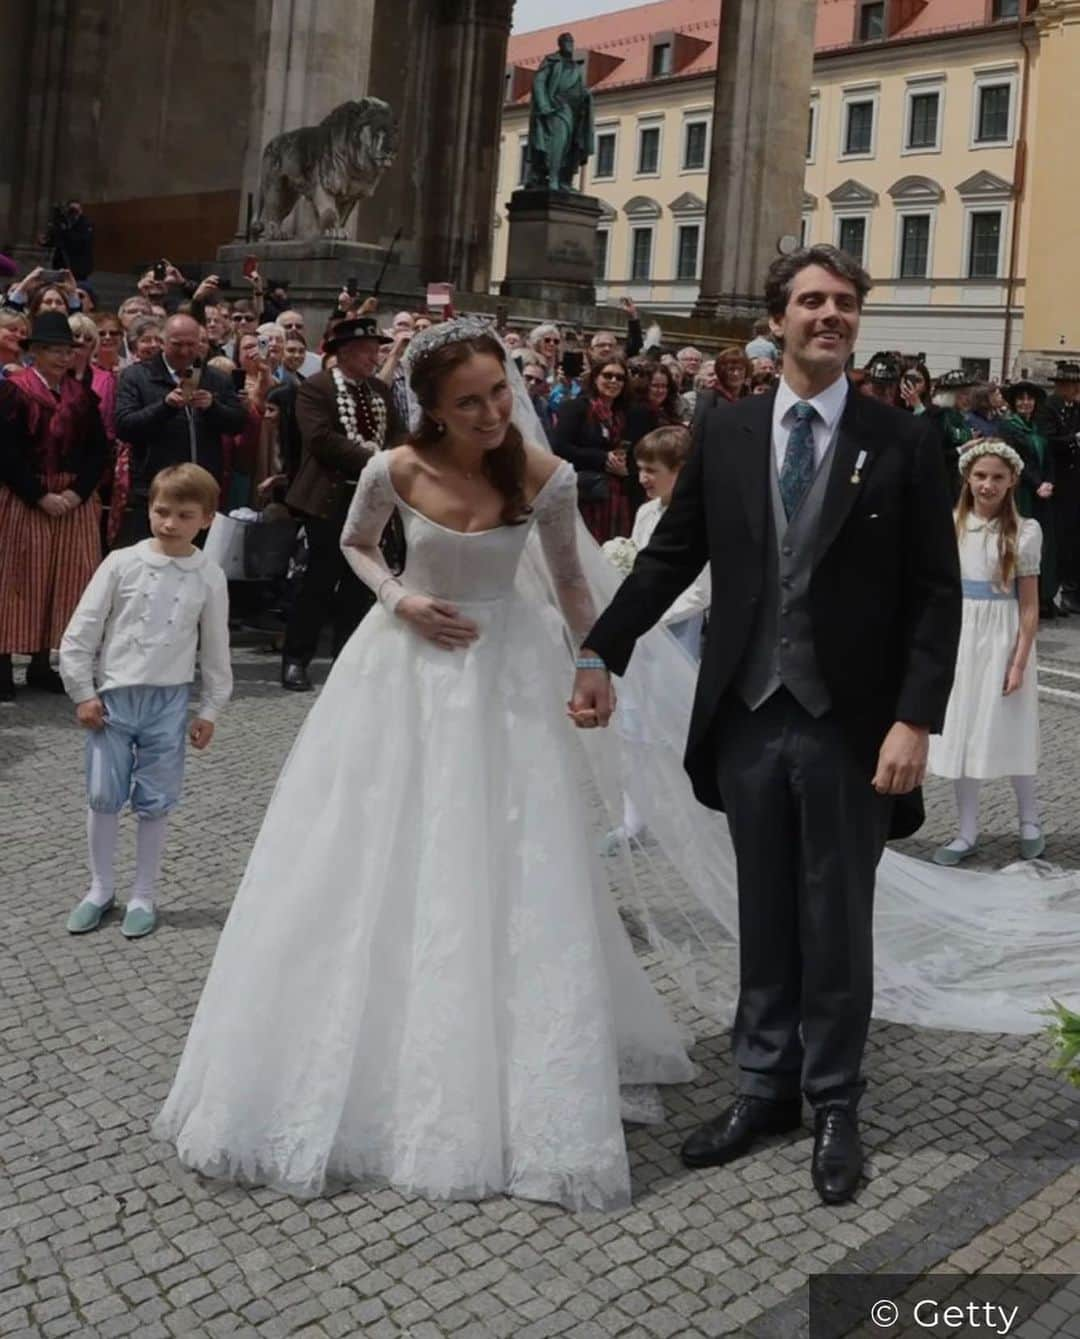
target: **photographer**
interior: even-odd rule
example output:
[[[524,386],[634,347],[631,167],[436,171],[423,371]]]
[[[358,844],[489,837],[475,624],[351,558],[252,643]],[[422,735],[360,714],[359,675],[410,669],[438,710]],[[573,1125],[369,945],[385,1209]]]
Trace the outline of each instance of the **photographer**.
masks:
[[[165,466],[190,461],[203,466],[221,482],[224,470],[223,437],[243,430],[247,415],[228,377],[212,368],[201,368],[197,357],[200,334],[199,325],[191,316],[177,315],[166,321],[163,350],[145,363],[136,363],[123,370],[117,388],[116,435],[131,446],[131,498],[118,543],[132,543],[148,536],[147,502],[151,478]]]
[[[69,200],[66,206],[55,205],[52,210],[49,224],[43,239],[43,245],[52,248],[52,266],[58,270],[70,270],[76,280],[85,280],[93,271],[93,246],[94,232],[93,225],[83,212],[79,200]]]

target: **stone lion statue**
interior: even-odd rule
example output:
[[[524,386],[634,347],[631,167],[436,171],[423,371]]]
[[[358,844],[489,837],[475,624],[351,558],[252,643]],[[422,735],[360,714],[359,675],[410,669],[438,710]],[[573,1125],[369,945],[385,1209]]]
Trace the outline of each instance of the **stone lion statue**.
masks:
[[[390,104],[376,97],[366,97],[336,106],[317,126],[296,129],[276,136],[265,146],[261,161],[258,208],[252,231],[265,239],[313,235],[344,239],[346,224],[358,198],[372,196],[384,171],[392,164],[397,149],[397,128]],[[315,219],[302,217],[307,212],[296,208],[305,200],[310,206]]]

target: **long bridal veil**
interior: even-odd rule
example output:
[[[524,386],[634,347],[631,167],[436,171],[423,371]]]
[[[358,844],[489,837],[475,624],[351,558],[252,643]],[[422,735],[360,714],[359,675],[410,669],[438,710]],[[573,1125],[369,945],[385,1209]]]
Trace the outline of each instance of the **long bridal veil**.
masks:
[[[738,913],[735,857],[725,818],[697,803],[682,763],[698,667],[666,629],[656,627],[639,640],[626,675],[616,683],[621,702],[608,731],[578,731],[585,780],[611,829],[620,825],[623,793],[628,794],[646,824],[645,840],[621,843],[611,858],[625,916],[662,957],[683,991],[711,1018],[730,1022],[738,987],[737,951]],[[1031,1033],[1045,1025],[1040,1013],[1052,999],[1080,993],[1080,872],[1059,872],[1044,864],[1019,866],[990,874],[943,868],[887,850],[878,871],[875,912],[875,1017],[923,1026],[977,1031]],[[598,611],[609,602],[621,580],[579,517],[577,544]],[[523,594],[555,604],[555,596],[535,531],[529,539],[517,578]],[[546,439],[519,371],[508,354],[507,363],[514,392],[514,420],[527,441],[543,444]],[[723,626],[712,625],[709,636],[724,636]],[[568,657],[567,694],[572,672]]]

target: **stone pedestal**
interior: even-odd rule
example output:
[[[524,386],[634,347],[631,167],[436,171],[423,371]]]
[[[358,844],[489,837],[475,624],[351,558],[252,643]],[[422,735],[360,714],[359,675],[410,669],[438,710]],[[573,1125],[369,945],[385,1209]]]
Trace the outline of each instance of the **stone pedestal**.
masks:
[[[696,314],[746,321],[761,315],[765,274],[785,236],[797,239],[801,220],[806,147],[807,93],[811,85],[818,0],[742,0],[722,6],[702,280]]]
[[[218,249],[217,262],[220,270],[229,276],[231,293],[244,292],[246,287],[241,276],[244,259],[248,256],[256,256],[263,279],[288,282],[290,303],[316,324],[309,324],[309,340],[321,334],[321,324],[335,305],[338,294],[350,278],[357,279],[357,290],[361,297],[370,295],[382,269],[386,253],[382,249],[354,242],[334,239],[299,239],[256,243],[231,243]],[[423,293],[417,267],[392,260],[382,280],[380,292],[380,314],[403,307],[414,308],[422,302]]]
[[[507,297],[542,301],[578,303],[590,306],[595,304],[596,232],[602,209],[599,200],[582,194],[522,189],[513,194],[507,208],[509,220],[509,238],[506,274],[500,292]]]

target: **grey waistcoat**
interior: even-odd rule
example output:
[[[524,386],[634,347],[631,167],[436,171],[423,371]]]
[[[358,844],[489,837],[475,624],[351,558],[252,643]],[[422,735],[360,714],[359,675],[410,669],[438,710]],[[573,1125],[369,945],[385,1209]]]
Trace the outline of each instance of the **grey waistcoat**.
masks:
[[[809,592],[813,560],[826,490],[833,465],[836,438],[835,434],[810,487],[790,521],[785,517],[773,446],[769,442],[770,522],[766,546],[766,573],[751,639],[734,681],[741,700],[752,710],[757,710],[783,685],[811,716],[820,717],[831,708],[830,696],[818,668],[813,644]]]

